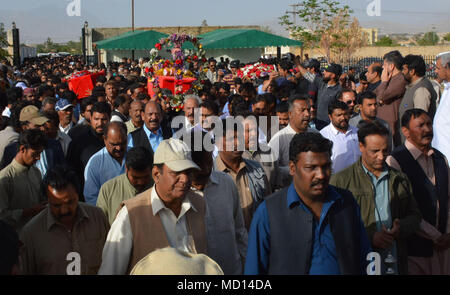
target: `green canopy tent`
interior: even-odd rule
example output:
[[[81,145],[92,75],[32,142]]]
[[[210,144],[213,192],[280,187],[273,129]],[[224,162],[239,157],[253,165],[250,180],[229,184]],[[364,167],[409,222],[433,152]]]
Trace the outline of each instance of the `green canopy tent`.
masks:
[[[149,57],[149,52],[161,38],[165,38],[169,35],[160,32],[149,30],[144,31],[140,30],[138,31],[130,31],[114,37],[95,42],[97,49],[103,50],[104,57],[102,58],[102,62],[113,61],[119,61],[123,57],[131,57],[131,52],[135,51],[135,58],[145,57]]]
[[[279,48],[283,46],[301,47],[304,44],[300,41],[294,40],[280,36],[253,29],[219,29],[198,36],[206,52],[208,57],[215,57],[216,59],[220,57],[227,57],[231,59],[238,59],[242,62],[250,62],[257,61],[260,57],[265,47],[275,47]]]

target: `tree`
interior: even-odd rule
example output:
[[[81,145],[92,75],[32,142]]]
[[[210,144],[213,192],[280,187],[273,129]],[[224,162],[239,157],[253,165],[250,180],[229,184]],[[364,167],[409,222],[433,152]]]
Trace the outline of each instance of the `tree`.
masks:
[[[428,32],[424,34],[424,36],[420,39],[418,40],[417,44],[421,46],[435,45],[439,43],[439,36],[434,32]]]
[[[363,37],[361,28],[357,19],[354,17],[351,23],[348,9],[340,9],[337,15],[332,18],[331,26],[323,34],[320,41],[320,48],[323,54],[327,57],[328,61],[334,61],[340,63],[348,61],[354,52],[359,48],[365,45],[366,41]]]
[[[394,46],[395,44],[393,40],[388,36],[385,36],[381,38],[374,44],[377,46]]]
[[[447,33],[443,38],[443,40],[448,41],[450,41],[450,33]]]
[[[341,13],[343,19],[348,18],[349,14],[353,12],[347,5],[341,7],[339,2],[331,0],[306,0],[299,4],[299,8],[296,16],[300,18],[302,24],[298,25],[290,21],[290,16],[288,12],[279,18],[279,22],[290,34],[293,39],[300,40],[303,42],[303,47],[311,49],[318,47],[324,34],[332,28],[333,24],[333,18]]]

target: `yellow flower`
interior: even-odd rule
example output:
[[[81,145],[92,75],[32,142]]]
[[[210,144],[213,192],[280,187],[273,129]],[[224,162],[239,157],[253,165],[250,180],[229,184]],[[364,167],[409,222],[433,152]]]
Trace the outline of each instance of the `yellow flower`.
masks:
[[[202,44],[199,44],[198,47],[200,50],[202,48]]]

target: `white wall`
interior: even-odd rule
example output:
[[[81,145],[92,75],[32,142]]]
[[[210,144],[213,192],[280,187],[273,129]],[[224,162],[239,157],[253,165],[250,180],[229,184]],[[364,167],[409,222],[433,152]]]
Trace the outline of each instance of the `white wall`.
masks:
[[[239,59],[241,63],[256,62],[259,60],[263,52],[263,48],[242,48],[240,49],[206,49],[206,54],[207,58],[214,57],[218,61],[220,61],[220,57],[223,57],[224,59],[229,58],[230,61],[234,60]]]

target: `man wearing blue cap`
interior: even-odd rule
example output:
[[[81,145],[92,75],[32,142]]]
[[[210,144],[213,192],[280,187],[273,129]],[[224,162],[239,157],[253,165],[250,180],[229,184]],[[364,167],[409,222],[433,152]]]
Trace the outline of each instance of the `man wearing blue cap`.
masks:
[[[63,133],[68,134],[69,130],[75,125],[72,121],[73,111],[73,104],[71,104],[67,99],[61,98],[56,104],[55,109],[58,113],[60,124],[59,123],[59,128]]]

